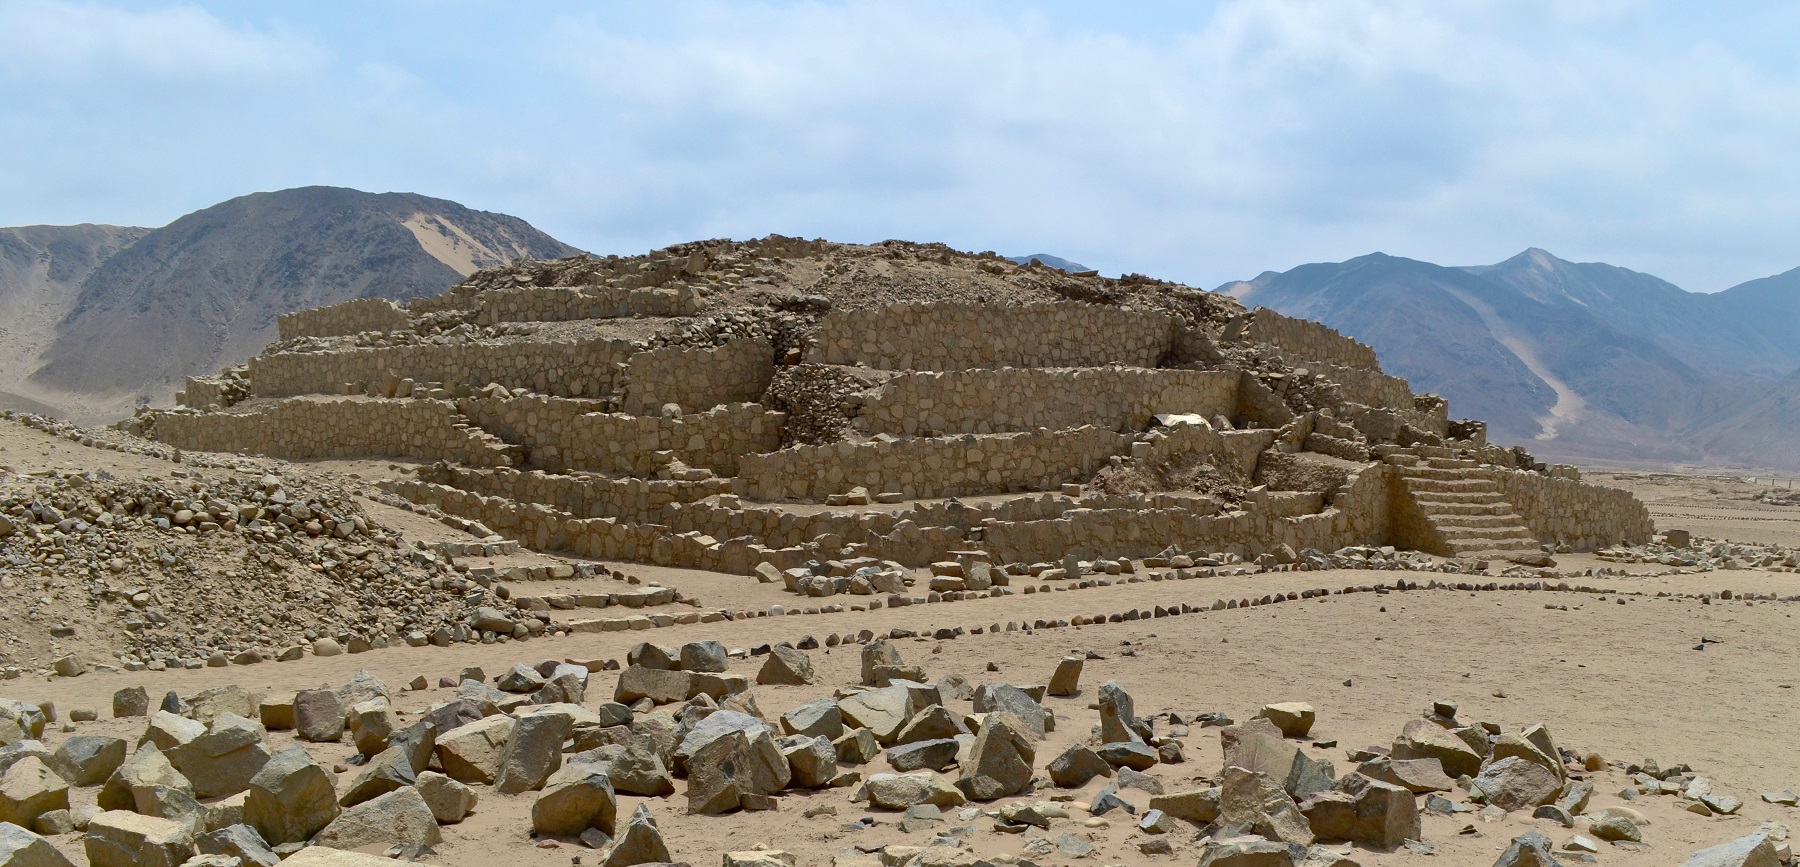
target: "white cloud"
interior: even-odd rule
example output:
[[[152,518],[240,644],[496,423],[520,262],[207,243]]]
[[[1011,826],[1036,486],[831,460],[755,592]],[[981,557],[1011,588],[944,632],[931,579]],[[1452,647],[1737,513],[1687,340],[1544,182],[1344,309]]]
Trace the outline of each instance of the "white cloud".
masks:
[[[1143,271],[1209,285],[1273,268],[1379,250],[1451,263],[1494,261],[1533,244],[1572,258],[1604,259],[1707,289],[1793,266],[1796,219],[1787,200],[1800,175],[1790,155],[1800,124],[1800,81],[1766,36],[1796,21],[1777,7],[1683,19],[1663,4],[1378,0],[1229,0],[1208,8],[1176,3],[1125,26],[1082,4],[1039,8],[1000,2],[687,3],[586,7],[498,28],[483,17],[510,11],[455,3],[429,9],[433,33],[456,32],[458,49],[435,54],[407,15],[251,27],[188,5],[121,11],[96,5],[0,0],[0,56],[0,82],[30,97],[0,105],[0,123],[25,133],[0,144],[0,157],[41,172],[0,178],[0,223],[74,201],[102,220],[155,207],[190,210],[239,192],[311,182],[418,191],[517,214],[576,244],[621,253],[695,237],[799,233],[857,240],[903,237],[1010,251],[1049,251],[1110,269]]]

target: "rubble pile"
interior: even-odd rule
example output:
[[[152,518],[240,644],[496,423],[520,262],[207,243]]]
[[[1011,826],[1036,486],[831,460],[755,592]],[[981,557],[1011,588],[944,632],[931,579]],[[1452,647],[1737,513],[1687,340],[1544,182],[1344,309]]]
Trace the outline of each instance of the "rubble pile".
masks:
[[[22,648],[65,656],[51,648],[33,647],[28,638],[47,629],[56,644],[104,643],[118,650],[117,664],[130,669],[202,666],[290,657],[315,644],[355,650],[408,641],[467,639],[483,606],[498,612],[508,638],[540,633],[548,622],[517,611],[433,553],[407,548],[398,535],[371,522],[346,491],[318,480],[267,473],[208,475],[172,467],[165,478],[119,479],[104,472],[20,474],[0,471],[0,558],[12,609],[7,625],[5,660],[17,673]]]

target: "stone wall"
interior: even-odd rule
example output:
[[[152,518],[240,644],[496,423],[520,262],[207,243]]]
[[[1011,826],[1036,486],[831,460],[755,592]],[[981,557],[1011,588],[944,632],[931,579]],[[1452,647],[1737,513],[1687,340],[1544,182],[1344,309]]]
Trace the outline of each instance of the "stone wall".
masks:
[[[440,466],[422,469],[418,480],[512,500],[548,504],[579,518],[611,518],[638,523],[669,524],[672,507],[731,492],[730,479],[710,479],[695,481],[605,477],[588,474],[559,474],[511,469],[473,469],[456,466]]]
[[[1316,362],[1379,372],[1380,367],[1374,350],[1318,322],[1288,317],[1267,308],[1257,308],[1249,314],[1245,334],[1248,339],[1275,347],[1291,365],[1303,365],[1307,362]]]
[[[1054,488],[1061,483],[1089,478],[1107,459],[1128,449],[1132,436],[1090,426],[1073,430],[881,440],[792,447],[771,454],[745,455],[737,465],[743,486],[740,492],[758,500],[816,500],[860,486],[873,493],[900,492],[911,498],[981,495]]]
[[[366,457],[391,457],[462,462],[474,466],[504,466],[511,463],[516,450],[469,423],[446,401],[341,398],[324,400],[300,399],[268,401],[240,405],[229,411],[205,414],[174,412],[157,414],[148,437],[184,450],[260,454],[290,460]]]
[[[476,342],[347,349],[324,352],[283,352],[252,358],[248,374],[254,394],[267,397],[343,393],[347,384],[376,382],[390,375],[418,383],[437,382],[478,388],[490,383],[564,397],[596,397],[612,392],[621,369],[634,352],[630,342],[621,340],[596,340],[573,342]]]
[[[198,409],[204,409],[215,404],[224,406],[224,381],[218,377],[191,377],[186,377],[184,388],[175,395],[175,403],[180,406]]]
[[[658,414],[665,403],[675,403],[689,412],[709,409],[720,404],[758,401],[774,376],[774,349],[767,341],[752,339],[734,339],[712,349],[690,349],[674,346],[637,353],[631,356],[620,400],[620,411],[638,414]]]
[[[1073,302],[1008,307],[958,302],[899,303],[895,304],[833,311],[819,321],[806,361],[901,370],[951,370],[1010,367],[1090,367],[1114,364],[1152,368],[1172,348],[1177,322],[1165,314]]]
[[[364,332],[385,332],[409,328],[410,321],[406,310],[388,299],[356,299],[330,306],[278,315],[278,339],[284,341],[305,337],[327,337],[356,334]]]
[[[1648,542],[1655,532],[1654,523],[1646,506],[1626,491],[1527,471],[1493,469],[1492,474],[1506,501],[1513,505],[1529,530],[1543,542],[1565,542],[1577,550],[1590,550],[1621,542],[1635,545]]]
[[[865,432],[910,435],[925,433],[984,433],[1071,428],[1090,423],[1118,431],[1142,431],[1158,413],[1196,413],[1206,417],[1235,414],[1240,374],[1236,371],[1157,370],[1138,368],[1106,367],[1069,369],[983,369],[903,374],[887,381],[865,399],[857,419]]]
[[[698,293],[691,289],[639,289],[605,286],[579,287],[530,287],[487,291],[466,300],[473,312],[472,319],[478,325],[491,325],[503,322],[546,322],[641,317],[677,317],[698,315],[704,305]]]
[[[673,458],[691,466],[733,475],[740,456],[778,449],[784,416],[751,403],[726,404],[703,412],[670,417],[593,412],[594,402],[530,396],[515,398],[468,398],[457,403],[464,413],[482,427],[503,432],[506,439],[523,447],[528,464],[545,469],[654,475]]]
[[[1304,362],[1305,368],[1338,384],[1343,395],[1347,400],[1369,406],[1409,412],[1414,409],[1413,396],[1406,380],[1373,370],[1316,362]]]

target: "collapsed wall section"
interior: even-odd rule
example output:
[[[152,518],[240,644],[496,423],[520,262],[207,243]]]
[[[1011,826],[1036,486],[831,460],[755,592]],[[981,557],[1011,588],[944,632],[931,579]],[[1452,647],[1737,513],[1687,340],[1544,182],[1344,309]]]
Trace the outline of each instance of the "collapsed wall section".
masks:
[[[282,314],[277,319],[279,340],[284,341],[307,337],[319,338],[357,334],[365,332],[386,332],[409,328],[410,320],[406,310],[389,299],[356,299],[331,306]]]
[[[342,398],[262,401],[211,414],[163,413],[156,415],[151,435],[158,441],[186,450],[234,453],[245,452],[292,460],[332,458],[385,457],[456,461],[480,467],[505,466],[512,463],[514,448],[469,423],[446,401]]]
[[[523,447],[528,464],[542,469],[654,475],[673,459],[728,475],[735,473],[741,456],[778,449],[784,416],[752,403],[725,404],[703,412],[669,417],[593,412],[596,402],[549,398],[534,395],[515,398],[468,398],[457,404],[471,420]]]
[[[471,305],[474,324],[485,326],[508,322],[549,322],[642,317],[681,317],[697,315],[704,307],[699,294],[691,289],[641,289],[605,286],[578,287],[528,287],[485,291],[471,299],[452,299],[455,303]],[[422,311],[427,306],[416,304]]]
[[[604,339],[566,342],[476,342],[340,349],[323,352],[281,352],[252,358],[247,373],[254,394],[266,397],[343,393],[346,386],[379,381],[389,376],[419,382],[441,382],[480,387],[490,383],[564,397],[597,397],[613,391],[617,377],[635,350],[628,341]]]
[[[858,417],[864,432],[909,435],[924,433],[983,433],[1072,428],[1090,423],[1118,431],[1142,431],[1156,414],[1192,413],[1207,417],[1236,414],[1240,375],[1236,370],[1206,371],[1106,367],[1073,369],[1004,368],[903,374],[887,381],[864,400]]]
[[[1166,314],[1074,302],[1010,306],[946,301],[922,303],[903,303],[832,311],[820,320],[805,360],[826,364],[859,365],[882,369],[935,371],[1007,367],[1094,367],[1112,364],[1152,368],[1173,347],[1178,321]]]

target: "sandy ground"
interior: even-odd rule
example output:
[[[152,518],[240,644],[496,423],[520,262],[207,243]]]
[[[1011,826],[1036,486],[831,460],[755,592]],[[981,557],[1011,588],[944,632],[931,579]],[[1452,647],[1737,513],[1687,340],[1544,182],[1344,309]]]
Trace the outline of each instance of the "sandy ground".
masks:
[[[1222,711],[1242,721],[1267,701],[1310,701],[1320,716],[1310,752],[1334,760],[1339,776],[1352,770],[1345,749],[1386,744],[1436,698],[1457,701],[1465,719],[1495,721],[1509,730],[1544,721],[1564,747],[1624,762],[1687,763],[1746,804],[1737,817],[1700,818],[1669,797],[1641,798],[1630,805],[1649,818],[1645,847],[1602,846],[1602,864],[1663,865],[1681,862],[1693,850],[1751,833],[1764,821],[1800,824],[1800,811],[1761,802],[1760,792],[1800,788],[1798,604],[1659,598],[1654,593],[1800,593],[1800,574],[1755,571],[1579,578],[1608,594],[1428,591],[1365,593],[1117,624],[900,641],[907,662],[924,665],[933,678],[959,672],[974,682],[1042,683],[1064,653],[1093,650],[1105,658],[1087,662],[1080,697],[1049,699],[1058,727],[1037,750],[1039,769],[1098,722],[1091,703],[1098,684],[1116,678],[1134,694],[1139,713]],[[234,682],[273,697],[343,682],[364,667],[395,688],[422,674],[432,683],[471,664],[496,675],[517,661],[620,659],[641,639],[666,644],[716,638],[730,647],[892,628],[981,627],[1294,591],[1444,576],[1345,571],[1270,574],[1140,583],[874,611],[768,617],[627,633],[586,634],[521,643],[394,649],[257,666],[157,673],[113,673],[0,683],[0,694],[108,712],[113,691],[131,686],[190,694],[208,686]],[[776,812],[690,818],[679,784],[676,797],[649,800],[677,861],[711,865],[725,852],[763,843],[795,853],[800,865],[826,865],[847,846],[924,845],[931,832],[902,833],[897,813],[871,812],[842,790],[785,793]],[[1748,503],[1708,481],[1633,481],[1664,524],[1745,540],[1800,541],[1800,511]],[[598,860],[574,841],[540,849],[529,835],[530,795],[506,797],[482,788],[478,811],[446,834],[430,863],[565,865],[574,857]],[[1053,854],[1037,863],[1190,864],[1200,853],[1194,828],[1171,833],[1174,856],[1146,856],[1136,849],[1146,836],[1116,812],[1093,828],[1079,809],[1045,833],[999,834],[986,816],[961,820],[953,810],[941,830],[970,825],[969,849],[984,856],[1019,853],[1030,837],[1070,833],[1093,842],[1096,852],[1079,863]],[[1519,813],[1492,824],[1467,815],[1425,817],[1424,836],[1443,864],[1490,865],[1513,836],[1536,828],[1560,844],[1571,832]],[[713,607],[758,610],[799,600],[750,578],[623,565],[642,579],[676,586]],[[857,680],[855,647],[812,652],[821,679],[815,687],[756,687],[757,704],[770,717]],[[1187,761],[1150,770],[1171,791],[1202,786],[1222,770],[1217,732],[1194,727],[1185,737]],[[77,467],[93,450],[49,440],[9,445],[0,463]],[[1616,768],[1596,775],[1593,810],[1619,803],[1626,775]],[[110,733],[136,740],[142,721],[74,723],[74,733]],[[1559,568],[1667,572],[1659,567],[1610,565],[1588,555],[1566,555]],[[409,716],[451,696],[449,689],[400,694],[396,702]],[[1017,801],[1067,797],[1084,804],[1102,782],[1076,792],[1046,787]],[[1401,864],[1422,856],[1359,850],[1364,865]],[[615,675],[595,673],[588,705],[610,697]],[[328,764],[347,760],[351,746],[312,747]],[[105,460],[166,470],[164,463],[108,453]],[[80,835],[65,835],[57,844],[81,864]],[[761,659],[735,661],[731,671],[754,677]],[[836,807],[837,816],[803,817],[819,804]],[[859,831],[842,827],[866,815],[877,823]],[[1143,809],[1149,795],[1128,789],[1124,796]],[[643,799],[621,795],[620,816]],[[547,583],[518,585],[520,593],[556,588]],[[83,789],[73,799],[91,804],[97,790]],[[890,770],[879,758],[864,773]],[[53,746],[68,734],[46,733]]]

